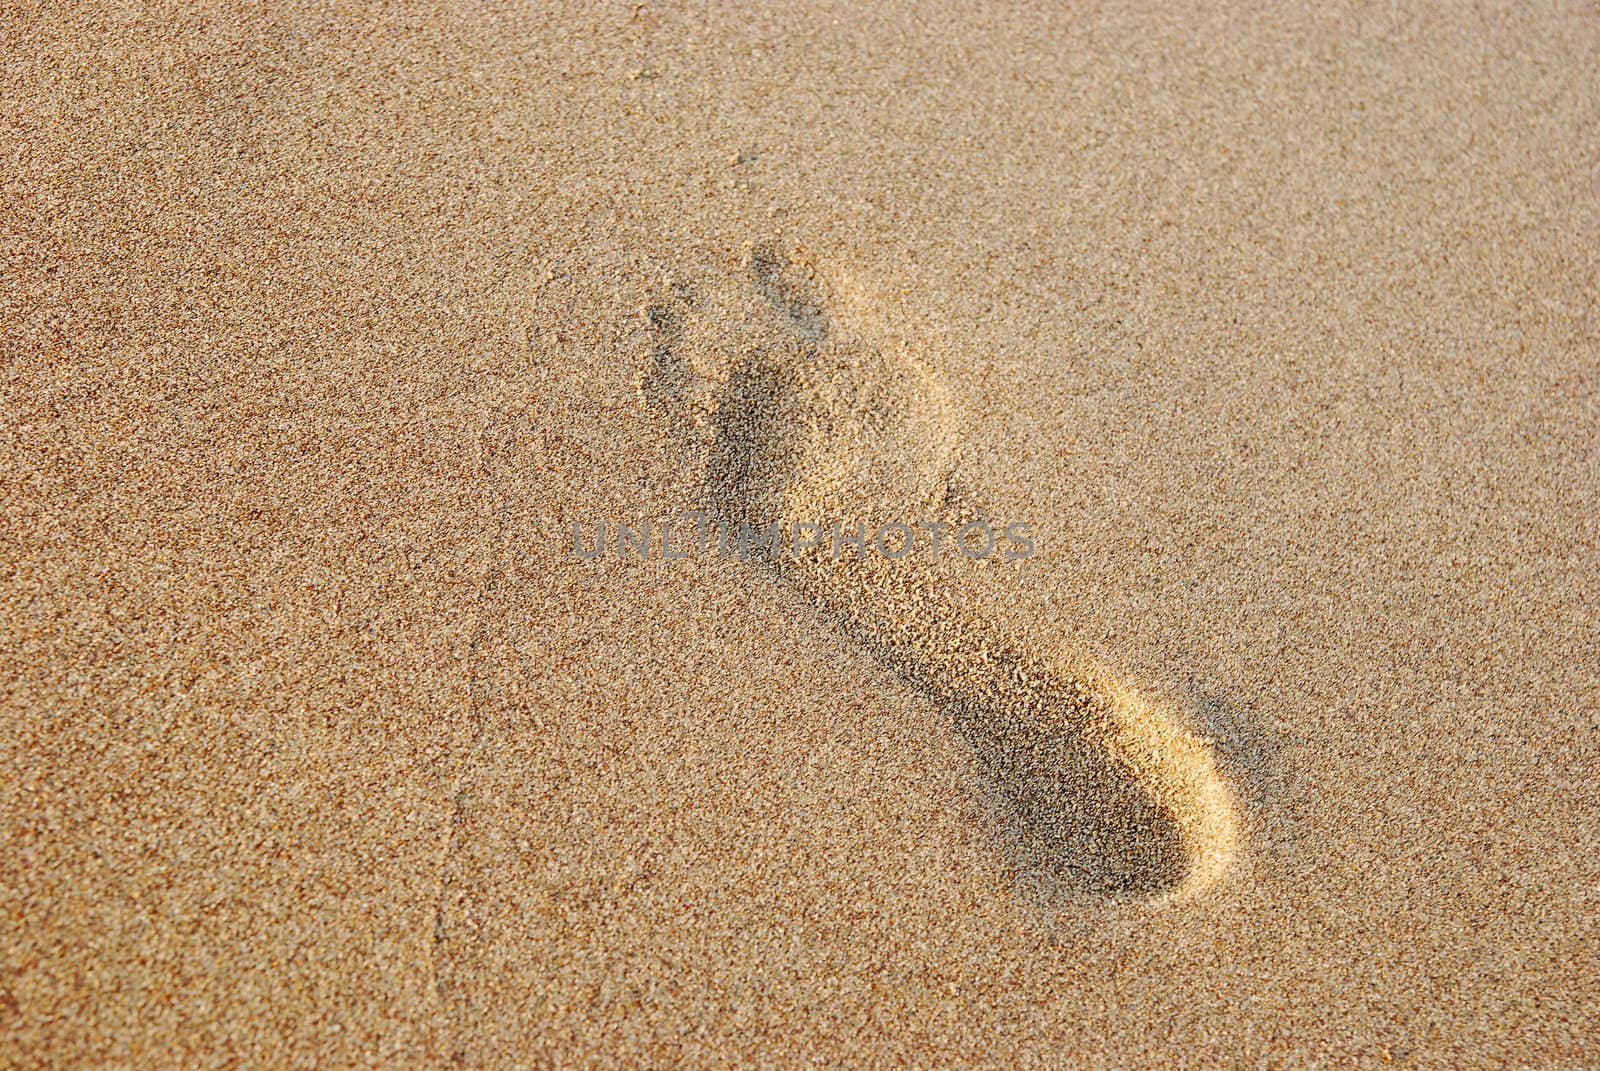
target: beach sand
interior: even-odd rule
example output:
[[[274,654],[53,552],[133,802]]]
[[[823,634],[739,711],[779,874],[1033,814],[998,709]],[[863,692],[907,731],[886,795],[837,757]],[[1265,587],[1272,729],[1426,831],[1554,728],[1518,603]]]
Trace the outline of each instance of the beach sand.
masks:
[[[1302,4],[1273,10],[1109,4],[1044,11],[939,2],[925,7],[461,7],[198,5],[176,12],[20,3],[1,11],[0,646],[0,1066],[1581,1067],[1600,1061],[1600,611],[1600,16],[1592,4],[1452,6],[1429,12]],[[577,555],[570,526],[655,524],[688,510],[727,524],[890,518],[1030,524],[1036,554],[843,561],[775,554]]]

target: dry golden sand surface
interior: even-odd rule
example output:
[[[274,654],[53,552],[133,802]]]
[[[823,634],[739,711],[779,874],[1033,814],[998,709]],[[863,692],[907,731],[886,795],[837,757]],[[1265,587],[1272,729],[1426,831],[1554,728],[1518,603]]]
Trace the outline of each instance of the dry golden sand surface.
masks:
[[[1592,1067],[1600,1062],[1600,609],[1600,11],[1593,3],[1405,5],[728,5],[56,5],[0,6],[0,698],[0,1067]],[[1031,525],[1032,555],[753,553],[575,553],[571,525],[656,525],[691,510],[699,532],[852,519]]]

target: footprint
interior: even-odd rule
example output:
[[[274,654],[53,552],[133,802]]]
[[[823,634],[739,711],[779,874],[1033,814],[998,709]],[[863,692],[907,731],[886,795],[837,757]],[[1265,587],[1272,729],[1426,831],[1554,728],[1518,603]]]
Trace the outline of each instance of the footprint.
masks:
[[[1045,899],[1084,894],[1117,898],[1166,897],[1199,889],[1223,872],[1239,838],[1235,803],[1208,746],[1174,717],[1099,669],[1055,651],[1047,638],[1016,635],[1007,622],[983,618],[961,602],[961,571],[992,567],[955,552],[935,557],[926,542],[900,559],[845,547],[837,557],[830,542],[796,554],[789,534],[796,523],[862,522],[869,533],[886,522],[945,521],[956,527],[980,515],[956,479],[959,424],[950,397],[935,375],[910,358],[842,344],[835,337],[824,288],[812,273],[771,246],[759,246],[749,258],[750,277],[768,309],[768,342],[754,348],[728,376],[709,421],[713,435],[706,474],[707,513],[730,530],[780,528],[785,541],[762,555],[773,570],[948,714],[980,758],[1005,828],[1004,846],[1018,882]]]

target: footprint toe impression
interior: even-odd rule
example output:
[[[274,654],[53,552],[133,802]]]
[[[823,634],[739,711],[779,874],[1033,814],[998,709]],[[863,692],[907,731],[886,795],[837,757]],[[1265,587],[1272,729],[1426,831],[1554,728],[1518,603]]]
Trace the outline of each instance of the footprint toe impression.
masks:
[[[959,569],[985,566],[958,555],[933,563],[921,553],[898,558],[823,545],[796,553],[786,538],[765,553],[775,571],[950,715],[979,757],[1002,817],[1005,849],[1019,882],[1046,896],[1160,897],[1198,889],[1222,872],[1238,838],[1234,803],[1208,746],[1169,714],[1094,667],[1074,661],[967,609],[959,597]],[[787,530],[796,523],[862,522],[869,533],[886,521],[949,520],[958,525],[971,516],[950,491],[958,444],[951,401],[936,377],[913,359],[840,346],[834,339],[820,283],[772,247],[757,247],[750,264],[754,285],[767,298],[776,321],[773,344],[749,355],[729,378],[712,420],[716,436],[707,471],[708,506],[724,524]]]

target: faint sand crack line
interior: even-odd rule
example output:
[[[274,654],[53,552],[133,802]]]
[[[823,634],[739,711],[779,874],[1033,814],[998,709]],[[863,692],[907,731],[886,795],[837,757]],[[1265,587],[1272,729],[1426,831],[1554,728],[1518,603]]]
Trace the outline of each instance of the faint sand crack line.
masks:
[[[445,910],[449,887],[448,868],[458,842],[465,815],[467,770],[483,739],[486,720],[482,684],[482,645],[487,633],[488,601],[502,578],[508,527],[508,509],[491,507],[494,524],[489,557],[473,601],[473,617],[465,662],[468,690],[468,734],[458,753],[450,779],[450,814],[436,867],[433,928],[428,953],[430,985],[443,1011],[444,984],[440,969],[440,958],[445,940]],[[492,456],[496,451],[489,445],[491,434],[506,422],[506,412],[498,411],[487,420],[477,436],[476,447],[484,494],[494,502]]]

